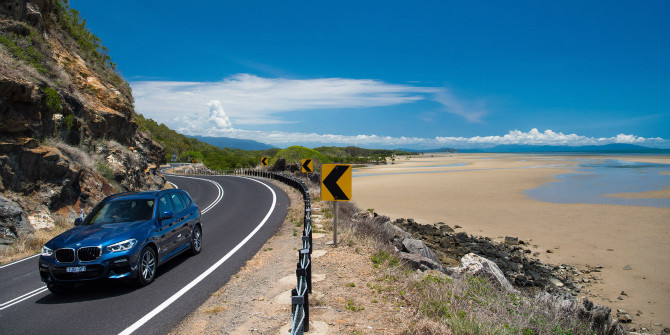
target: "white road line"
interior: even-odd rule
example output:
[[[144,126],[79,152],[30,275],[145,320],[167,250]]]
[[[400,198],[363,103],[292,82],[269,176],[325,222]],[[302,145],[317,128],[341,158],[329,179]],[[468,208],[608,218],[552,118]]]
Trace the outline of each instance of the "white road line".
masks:
[[[3,310],[16,304],[47,291],[47,288],[48,287],[44,286],[39,288],[7,302],[0,304],[0,310]]]
[[[224,191],[222,187],[217,182],[207,179],[192,177],[176,175],[170,175],[173,177],[178,177],[183,178],[200,180],[207,181],[212,183],[216,186],[218,191],[218,195],[214,202],[211,203],[211,204],[201,211],[203,215],[204,214],[219,203],[224,195]]]
[[[267,221],[275,209],[276,201],[276,194],[272,188],[263,182],[250,178],[240,177],[258,182],[268,188],[272,192],[273,200],[269,210],[265,217],[253,231],[233,249],[222,258],[195,279],[158,306],[153,310],[120,333],[118,335],[127,335],[131,334],[151,319],[173,303],[219,267],[241,248],[260,230]],[[197,180],[201,178],[193,178]],[[211,181],[206,179],[201,179],[204,180]]]
[[[174,187],[174,188],[178,189],[178,186],[177,185],[173,183],[168,181],[168,183]]]
[[[40,255],[39,253],[34,255],[9,263],[1,266],[0,265],[0,269],[16,264],[32,258],[37,257]]]

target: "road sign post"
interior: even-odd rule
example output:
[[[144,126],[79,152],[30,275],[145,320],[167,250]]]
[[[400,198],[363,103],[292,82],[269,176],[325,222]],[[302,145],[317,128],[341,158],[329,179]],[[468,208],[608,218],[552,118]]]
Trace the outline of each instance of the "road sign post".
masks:
[[[350,201],[352,193],[352,169],[350,164],[322,164],[321,183],[321,199],[324,201],[334,201],[334,206],[333,239],[334,247],[337,247],[337,238],[338,204],[341,201]]]

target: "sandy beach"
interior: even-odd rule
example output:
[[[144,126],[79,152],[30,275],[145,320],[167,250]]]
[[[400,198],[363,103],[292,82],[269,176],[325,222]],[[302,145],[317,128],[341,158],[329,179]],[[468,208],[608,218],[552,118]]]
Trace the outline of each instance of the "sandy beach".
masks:
[[[362,209],[372,208],[377,212],[394,218],[412,218],[421,223],[429,224],[442,221],[452,226],[461,225],[460,231],[501,240],[506,236],[515,236],[530,243],[542,261],[553,264],[570,264],[580,267],[601,265],[600,280],[582,292],[591,299],[614,309],[624,309],[633,316],[633,326],[657,329],[670,325],[670,208],[664,208],[624,205],[577,203],[553,203],[533,199],[524,192],[548,183],[559,182],[558,175],[577,172],[579,163],[586,159],[618,159],[635,162],[670,164],[670,156],[621,156],[560,156],[504,154],[428,154],[412,158],[398,157],[393,165],[355,169],[353,181],[353,201]],[[645,198],[670,199],[670,188],[660,190],[606,195],[614,199],[634,199]]]

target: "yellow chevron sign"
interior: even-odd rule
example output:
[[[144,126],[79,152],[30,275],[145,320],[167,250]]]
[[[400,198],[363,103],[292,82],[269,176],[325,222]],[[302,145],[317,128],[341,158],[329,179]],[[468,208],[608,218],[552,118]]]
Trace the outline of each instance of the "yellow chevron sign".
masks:
[[[303,173],[309,173],[313,172],[313,163],[312,159],[302,159],[301,165],[301,169]]]
[[[350,164],[322,164],[321,183],[321,199],[324,201],[350,201],[352,196],[352,169]]]

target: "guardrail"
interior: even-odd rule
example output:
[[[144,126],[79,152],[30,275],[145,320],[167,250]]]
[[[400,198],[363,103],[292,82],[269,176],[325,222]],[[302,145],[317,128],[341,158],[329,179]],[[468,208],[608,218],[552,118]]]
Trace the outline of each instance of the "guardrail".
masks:
[[[283,174],[266,171],[251,169],[234,170],[232,174],[238,174],[250,176],[261,177],[277,180],[290,186],[302,193],[304,202],[304,213],[302,243],[302,247],[298,252],[298,261],[296,267],[296,277],[297,281],[296,288],[292,289],[291,328],[291,334],[299,335],[309,331],[309,296],[312,292],[311,256],[313,248],[312,239],[311,208],[311,203],[309,190],[305,182],[297,178]]]
[[[241,175],[266,178],[278,181],[288,185],[302,193],[304,204],[304,213],[302,243],[302,247],[298,252],[298,261],[296,267],[296,286],[291,292],[292,297],[291,302],[291,335],[300,335],[309,331],[309,295],[312,291],[311,255],[313,250],[312,243],[311,204],[309,190],[305,182],[300,179],[284,174],[261,170],[244,168],[226,171],[217,171],[206,169],[190,169],[183,174],[214,175]]]

